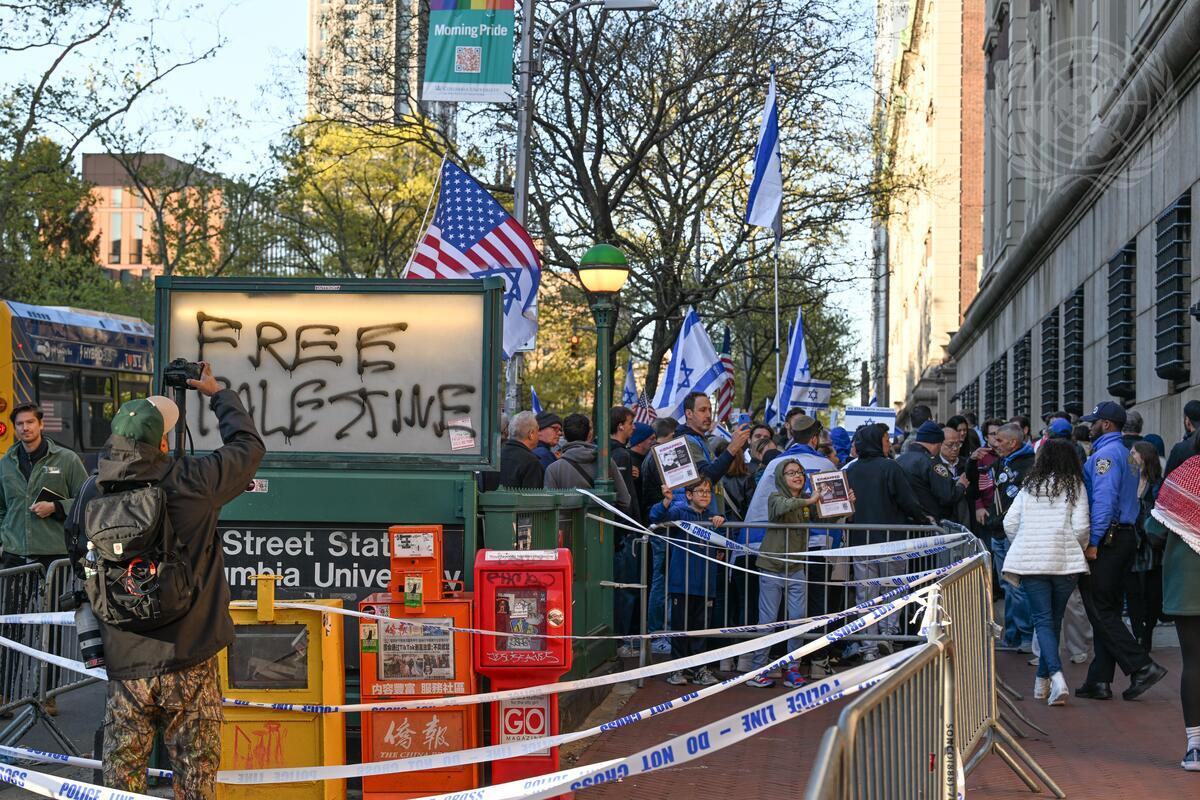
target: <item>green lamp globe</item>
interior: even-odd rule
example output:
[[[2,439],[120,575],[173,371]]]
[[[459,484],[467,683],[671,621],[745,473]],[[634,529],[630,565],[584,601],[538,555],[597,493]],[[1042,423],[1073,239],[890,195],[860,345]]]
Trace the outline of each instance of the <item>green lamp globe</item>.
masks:
[[[590,293],[600,295],[610,295],[619,292],[625,284],[629,274],[629,266],[625,255],[617,248],[607,244],[598,244],[587,251],[580,261],[578,272],[583,285]]]

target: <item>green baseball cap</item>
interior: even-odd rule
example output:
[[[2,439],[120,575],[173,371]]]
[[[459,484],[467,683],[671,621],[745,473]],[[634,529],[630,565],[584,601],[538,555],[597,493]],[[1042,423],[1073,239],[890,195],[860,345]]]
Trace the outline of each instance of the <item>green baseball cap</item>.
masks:
[[[174,402],[162,395],[127,401],[121,405],[112,421],[111,428],[112,433],[155,446],[159,445],[164,435],[172,429],[178,420],[178,409]]]

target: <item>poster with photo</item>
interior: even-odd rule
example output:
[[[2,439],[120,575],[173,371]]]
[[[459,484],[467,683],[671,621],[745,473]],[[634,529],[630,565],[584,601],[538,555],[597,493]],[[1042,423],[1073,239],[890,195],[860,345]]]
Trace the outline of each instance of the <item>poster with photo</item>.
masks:
[[[544,589],[505,589],[497,592],[496,599],[496,616],[498,629],[518,634],[546,634],[546,595]],[[547,649],[547,640],[540,636],[526,635],[505,637],[506,641],[499,642],[497,648],[512,651],[538,651]]]
[[[817,508],[819,515],[826,518],[846,515],[853,513],[854,506],[850,498],[849,489],[845,474],[840,471],[825,471],[811,474],[813,490],[818,499]]]
[[[673,489],[690,484],[699,478],[699,471],[692,457],[687,441],[683,436],[655,446],[652,450],[662,478],[662,483]]]
[[[448,628],[455,624],[451,617],[379,621],[378,645],[379,649],[378,670],[380,680],[429,679],[454,679],[454,655],[453,632]],[[437,631],[423,626],[445,626]]]

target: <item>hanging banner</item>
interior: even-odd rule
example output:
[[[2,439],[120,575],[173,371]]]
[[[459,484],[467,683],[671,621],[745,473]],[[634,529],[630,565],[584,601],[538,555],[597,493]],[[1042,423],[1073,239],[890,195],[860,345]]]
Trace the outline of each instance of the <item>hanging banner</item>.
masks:
[[[422,100],[431,101],[508,103],[514,100],[512,81],[515,21],[514,0],[430,0],[428,43]]]

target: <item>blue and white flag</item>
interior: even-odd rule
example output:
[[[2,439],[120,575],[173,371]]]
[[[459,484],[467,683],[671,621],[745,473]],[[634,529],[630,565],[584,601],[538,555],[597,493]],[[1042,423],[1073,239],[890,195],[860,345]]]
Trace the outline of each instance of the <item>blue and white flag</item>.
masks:
[[[774,75],[772,70],[754,163],[754,175],[750,190],[746,218],[748,224],[773,229],[778,243],[782,236],[781,214],[782,210],[783,186],[779,148],[779,126]]]
[[[658,388],[653,403],[659,417],[668,416],[682,420],[684,416],[684,399],[688,393],[696,391],[711,395],[716,392],[727,379],[725,369],[696,311],[690,307],[685,310],[684,321],[674,347],[662,382]]]
[[[541,414],[543,410],[535,389],[532,385],[530,388],[531,396],[531,408],[534,414]]]
[[[799,407],[811,412],[829,407],[831,392],[831,383],[812,378],[804,338],[802,310],[798,308],[796,320],[790,331],[787,360],[780,386],[778,408],[782,412]]]
[[[632,409],[636,407],[638,399],[638,395],[633,368],[633,360],[631,355],[628,360],[625,380],[621,404],[626,407]]]
[[[875,406],[849,406],[844,410],[842,426],[852,434],[859,428],[863,426],[882,422],[888,425],[890,429],[894,429],[896,424],[896,410]]]
[[[764,411],[764,424],[771,426],[775,425],[777,415],[774,404],[773,398],[769,397],[766,400]]]
[[[878,406],[877,396],[872,395],[868,403],[868,407],[874,407]]]

